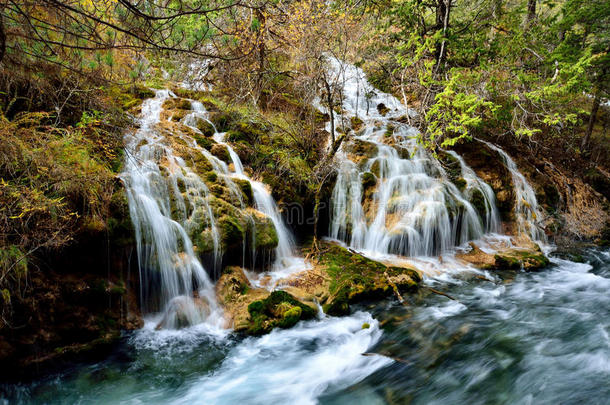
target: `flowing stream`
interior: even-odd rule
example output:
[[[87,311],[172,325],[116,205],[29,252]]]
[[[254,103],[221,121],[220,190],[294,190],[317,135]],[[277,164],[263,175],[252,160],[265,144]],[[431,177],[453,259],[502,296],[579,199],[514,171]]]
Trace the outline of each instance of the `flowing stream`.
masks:
[[[457,275],[448,279],[428,279],[427,283],[450,294],[457,302],[438,295],[428,295],[405,307],[390,299],[344,318],[328,317],[298,324],[294,329],[275,331],[265,337],[237,339],[225,334],[216,334],[201,326],[177,330],[156,331],[150,327],[129,335],[102,362],[76,364],[63,372],[32,383],[0,387],[0,403],[15,404],[233,404],[237,403],[258,404],[281,403],[334,405],[407,403],[414,404],[606,404],[610,394],[610,298],[610,250],[583,252],[586,264],[554,258],[552,267],[536,273],[506,272],[492,277],[492,282]],[[369,323],[371,328],[363,329],[363,323]]]
[[[217,255],[221,255],[215,221],[210,208],[207,187],[168,146],[158,128],[162,104],[171,94],[164,90],[144,103],[140,130],[126,137],[127,163],[122,177],[127,190],[137,238],[142,277],[144,309],[158,317],[139,331],[127,333],[103,361],[77,363],[56,374],[34,382],[0,386],[0,402],[21,404],[108,403],[137,404],[333,404],[545,404],[572,403],[605,404],[610,396],[610,250],[587,250],[582,264],[553,256],[552,266],[535,273],[503,271],[476,278],[478,272],[452,259],[451,251],[471,240],[508,238],[500,234],[500,220],[493,192],[456,152],[446,151],[458,165],[463,185],[454,184],[442,162],[418,146],[408,122],[412,113],[396,99],[373,88],[359,68],[331,60],[332,72],[340,76],[344,87],[343,109],[352,124],[362,121],[352,142],[369,153],[365,161],[352,160],[354,148],[347,143],[337,153],[341,162],[333,195],[329,236],[369,255],[416,260],[437,270],[426,275],[422,294],[408,298],[406,307],[392,298],[357,309],[349,316],[338,318],[319,314],[318,318],[262,337],[239,337],[218,326],[221,315],[213,296],[213,285],[195,253],[186,231],[193,220],[207,220]],[[296,255],[293,238],[266,186],[247,175],[239,158],[222,133],[216,132],[213,139],[227,147],[233,165],[228,165],[200,148],[229,189],[239,195],[234,179],[250,181],[256,208],[271,218],[280,239],[269,275],[272,281],[308,265]],[[488,145],[500,153],[514,181],[520,230],[543,242],[544,236],[537,225],[539,210],[533,190],[507,154],[493,144]],[[196,130],[196,119],[208,119],[202,104],[193,101],[193,112],[182,121]],[[155,324],[162,315],[170,327],[156,331]],[[429,287],[440,289],[454,298],[426,293]],[[192,308],[191,319],[180,319],[185,307]],[[208,214],[194,218],[189,206]],[[471,198],[478,193],[483,201],[475,207]],[[186,184],[186,197],[182,197],[177,183]],[[183,139],[195,149],[197,143],[185,134]],[[342,117],[335,124],[349,126]]]

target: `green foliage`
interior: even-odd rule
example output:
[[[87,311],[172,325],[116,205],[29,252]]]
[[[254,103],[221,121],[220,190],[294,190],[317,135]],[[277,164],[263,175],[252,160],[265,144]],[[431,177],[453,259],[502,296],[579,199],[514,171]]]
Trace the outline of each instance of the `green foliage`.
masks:
[[[450,146],[463,139],[468,139],[476,128],[499,135],[510,133],[518,137],[549,136],[557,138],[580,128],[591,107],[586,94],[610,96],[610,7],[607,1],[566,0],[555,2],[538,2],[536,15],[531,21],[527,14],[527,1],[507,2],[490,1],[474,2],[452,2],[446,31],[439,23],[440,2],[407,1],[391,2],[388,7],[380,11],[384,17],[376,21],[376,41],[368,47],[377,47],[376,61],[393,70],[394,92],[416,100],[420,114],[425,118],[421,123],[421,143],[427,147]],[[394,61],[388,61],[388,54],[393,55]],[[377,71],[370,67],[371,74]]]
[[[426,135],[423,139],[424,145],[431,148],[441,140],[440,147],[448,147],[465,138],[470,139],[470,131],[481,126],[484,116],[495,113],[497,107],[493,102],[487,101],[475,94],[468,94],[463,86],[465,75],[460,72],[453,71],[449,73],[450,78],[445,84],[444,90],[436,95],[435,101],[428,110],[426,114]]]

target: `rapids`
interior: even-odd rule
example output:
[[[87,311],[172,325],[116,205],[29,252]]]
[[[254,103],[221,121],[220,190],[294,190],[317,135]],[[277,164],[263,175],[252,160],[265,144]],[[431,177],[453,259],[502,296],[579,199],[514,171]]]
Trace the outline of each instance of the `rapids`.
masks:
[[[553,266],[537,273],[503,272],[493,277],[491,282],[472,278],[465,273],[439,279],[429,278],[425,283],[451,294],[457,302],[438,295],[425,295],[405,307],[392,300],[387,300],[343,318],[328,317],[301,323],[292,329],[275,331],[261,338],[235,338],[225,332],[213,330],[203,324],[180,330],[156,331],[150,326],[126,336],[103,361],[75,364],[62,372],[32,383],[0,387],[0,403],[13,404],[112,404],[232,404],[239,403],[258,404],[281,403],[334,405],[411,403],[416,404],[492,403],[515,404],[605,404],[610,396],[610,299],[607,292],[610,287],[610,251],[592,250],[584,253],[587,263],[577,263],[553,257]]]

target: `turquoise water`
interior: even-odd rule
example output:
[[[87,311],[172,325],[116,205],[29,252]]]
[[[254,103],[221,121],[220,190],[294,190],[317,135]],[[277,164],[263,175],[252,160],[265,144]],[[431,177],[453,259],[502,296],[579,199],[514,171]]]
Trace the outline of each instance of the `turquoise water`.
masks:
[[[343,318],[326,317],[258,338],[238,338],[223,331],[200,326],[178,331],[155,332],[151,325],[126,337],[108,358],[98,363],[77,365],[39,381],[3,386],[0,403],[35,404],[101,404],[114,403],[137,404],[316,404],[608,404],[610,400],[610,251],[594,250],[585,255],[586,263],[576,263],[555,258],[551,267],[537,273],[499,272],[487,282],[467,275],[443,281],[427,280],[429,286],[450,294],[455,300],[434,294],[422,294],[405,307],[392,300],[358,308],[351,316]]]

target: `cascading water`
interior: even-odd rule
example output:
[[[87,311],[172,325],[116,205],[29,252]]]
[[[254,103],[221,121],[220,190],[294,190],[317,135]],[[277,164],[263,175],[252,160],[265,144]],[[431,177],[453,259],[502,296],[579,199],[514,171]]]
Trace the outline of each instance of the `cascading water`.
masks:
[[[172,149],[156,126],[159,122],[163,102],[172,95],[168,90],[159,90],[154,98],[143,101],[140,128],[133,133],[125,136],[126,161],[124,171],[121,176],[127,193],[131,217],[135,229],[140,270],[143,312],[151,313],[164,310],[165,314],[159,326],[173,328],[200,323],[206,320],[217,324],[223,318],[216,302],[212,283],[194,251],[193,245],[185,229],[194,212],[203,213],[204,217],[198,216],[197,221],[206,221],[210,228],[216,254],[218,251],[218,234],[208,199],[209,192],[205,184]],[[181,186],[187,191],[183,195],[180,191]]]
[[[511,175],[512,180],[515,193],[515,213],[519,232],[527,234],[532,240],[546,242],[546,235],[537,222],[542,219],[542,214],[537,201],[534,190],[517,167],[515,163],[507,153],[497,146],[483,140],[479,140],[490,148],[496,151],[502,158]]]
[[[208,119],[208,114],[201,102],[191,101],[193,112],[185,116],[182,122],[196,132],[201,132],[197,127],[197,120],[203,120],[213,127],[215,132],[213,136],[214,140],[227,148],[233,165],[233,171],[229,170],[228,165],[197,144],[195,140],[183,134],[183,138],[194,148],[201,151],[213,166],[215,171],[220,174],[233,194],[238,197],[243,209],[245,206],[238,188],[232,180],[234,178],[245,180],[250,183],[256,209],[270,218],[275,228],[278,238],[278,244],[274,252],[275,259],[270,276],[272,281],[282,278],[296,271],[305,270],[307,266],[304,260],[295,255],[295,243],[293,235],[284,223],[276,203],[267,188],[264,184],[251,178],[244,172],[243,165],[239,157],[231,145],[225,142],[226,133],[217,132],[215,125]],[[256,263],[256,252],[253,246],[252,253],[252,263]],[[244,248],[246,244],[244,240]]]
[[[497,208],[495,195],[493,190],[490,186],[477,176],[473,169],[467,165],[462,157],[454,151],[446,151],[461,163],[460,164],[461,176],[467,183],[464,193],[468,198],[472,198],[475,193],[480,192],[483,197],[483,199],[485,210],[485,222],[486,226],[485,231],[488,233],[498,233],[501,231],[500,216]]]
[[[416,130],[403,122],[412,112],[407,109],[393,96],[375,90],[367,81],[363,70],[351,65],[343,65],[335,59],[331,59],[331,68],[336,75],[342,75],[344,100],[342,107],[348,118],[362,120],[364,129],[357,132],[354,142],[363,143],[376,152],[363,163],[357,164],[349,159],[349,146],[345,144],[338,154],[341,164],[332,197],[330,232],[331,238],[342,240],[357,249],[374,254],[396,254],[408,256],[435,255],[482,236],[485,231],[498,231],[499,223],[492,190],[460,160],[467,187],[463,193],[449,180],[439,161],[417,144],[415,138]],[[485,197],[485,212],[479,214],[469,200],[474,189]],[[363,208],[363,197],[368,191],[371,203]],[[363,183],[369,187],[369,191],[363,189]]]
[[[243,165],[239,157],[235,151],[225,140],[226,133],[215,132],[214,138],[217,142],[227,147],[234,169],[233,176],[246,180],[251,184],[255,205],[257,209],[269,217],[272,221],[278,237],[278,244],[275,250],[275,258],[270,275],[272,281],[282,278],[294,272],[307,269],[308,267],[303,259],[295,255],[295,241],[291,232],[284,223],[276,203],[271,194],[263,183],[254,180],[247,176],[243,169]]]

